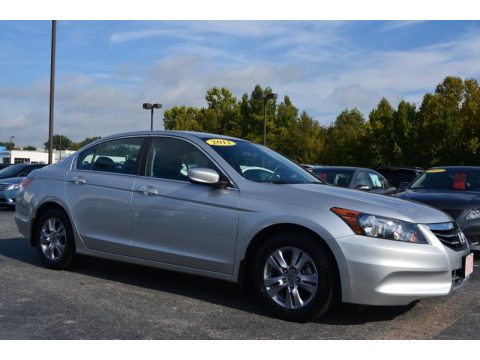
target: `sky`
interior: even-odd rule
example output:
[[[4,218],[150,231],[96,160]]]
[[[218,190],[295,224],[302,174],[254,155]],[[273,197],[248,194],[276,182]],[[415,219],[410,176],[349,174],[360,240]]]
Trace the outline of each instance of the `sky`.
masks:
[[[342,110],[357,107],[366,117],[384,96],[395,106],[403,99],[420,105],[425,93],[432,91],[448,75],[480,79],[480,21],[265,21],[58,21],[57,26],[57,44],[55,98],[55,134],[62,134],[77,142],[91,136],[103,136],[120,132],[149,129],[150,114],[142,108],[142,102],[160,102],[164,108],[155,113],[155,129],[163,129],[163,110],[176,106],[206,106],[205,94],[212,86],[227,87],[238,98],[252,91],[257,84],[271,87],[281,102],[287,94],[296,107],[312,116],[323,125],[330,125]],[[0,21],[0,141],[8,141],[13,135],[17,146],[42,146],[48,136],[51,21]]]

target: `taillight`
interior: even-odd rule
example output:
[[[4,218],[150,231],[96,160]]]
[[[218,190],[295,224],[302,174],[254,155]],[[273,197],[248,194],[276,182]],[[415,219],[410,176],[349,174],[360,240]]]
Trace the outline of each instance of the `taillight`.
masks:
[[[22,190],[25,189],[28,185],[32,183],[34,179],[33,177],[25,177],[21,182],[19,187],[21,191]]]

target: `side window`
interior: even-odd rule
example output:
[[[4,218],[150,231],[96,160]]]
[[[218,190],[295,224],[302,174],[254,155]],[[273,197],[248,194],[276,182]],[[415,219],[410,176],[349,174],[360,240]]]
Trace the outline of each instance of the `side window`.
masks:
[[[354,184],[354,188],[356,188],[359,186],[371,186],[367,173],[363,171],[362,171],[357,174]]]
[[[188,181],[188,170],[192,168],[198,168],[198,167],[214,169],[218,171],[210,160],[197,148],[193,145],[185,141],[172,138],[156,138],[151,143],[148,152],[145,170],[145,176],[174,180]]]
[[[374,188],[383,188],[383,189],[387,188],[387,184],[385,179],[377,174],[372,172],[369,172],[368,175]]]
[[[97,146],[88,149],[83,152],[78,156],[77,161],[77,169],[84,170],[89,170],[91,166],[91,165]]]
[[[94,154],[90,169],[95,171],[110,172],[128,174],[136,174],[140,151],[143,142],[143,138],[129,138],[104,142],[106,143],[99,144]],[[88,158],[88,153],[85,158]]]

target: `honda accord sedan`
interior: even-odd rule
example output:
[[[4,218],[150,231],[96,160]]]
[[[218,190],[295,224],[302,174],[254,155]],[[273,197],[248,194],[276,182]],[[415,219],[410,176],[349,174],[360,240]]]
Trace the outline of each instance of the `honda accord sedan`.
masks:
[[[430,207],[394,198],[326,185],[300,166],[267,148],[241,139],[202,133],[166,131],[128,133],[103,138],[85,147],[59,164],[35,171],[23,181],[17,201],[15,219],[20,232],[29,238],[45,266],[54,269],[66,269],[77,253],[194,274],[240,283],[254,291],[261,303],[276,316],[293,321],[305,321],[323,315],[338,301],[370,305],[405,305],[422,298],[449,294],[465,282],[473,270],[473,257],[462,232],[447,214]]]

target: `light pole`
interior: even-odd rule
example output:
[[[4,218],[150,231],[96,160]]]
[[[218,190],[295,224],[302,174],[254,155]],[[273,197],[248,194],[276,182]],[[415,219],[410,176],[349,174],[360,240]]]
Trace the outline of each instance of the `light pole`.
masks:
[[[55,64],[56,42],[56,20],[52,20],[52,26],[51,49],[51,61],[50,84],[50,96],[49,119],[49,147],[48,164],[52,164],[53,156],[53,138],[54,116],[54,94],[55,72]]]
[[[275,93],[268,93],[264,92],[262,93],[255,93],[254,95],[254,99],[257,100],[262,100],[263,98],[264,121],[263,141],[263,144],[265,147],[266,143],[266,126],[267,122],[266,111],[267,100],[272,99],[277,99],[277,94]]]
[[[153,131],[153,115],[154,109],[158,109],[162,108],[162,104],[158,103],[150,104],[152,103],[143,103],[143,109],[147,110],[151,110],[151,126],[150,130]]]

